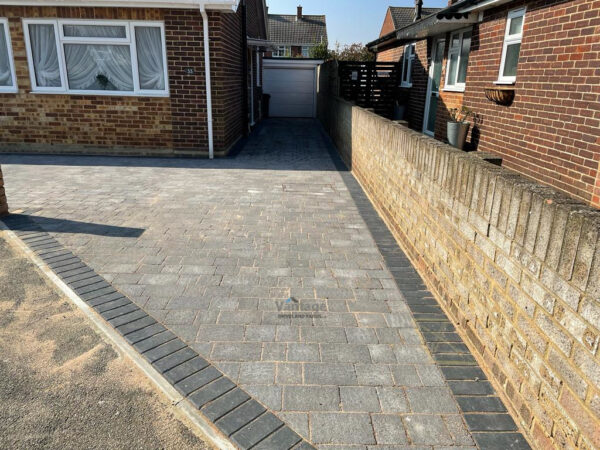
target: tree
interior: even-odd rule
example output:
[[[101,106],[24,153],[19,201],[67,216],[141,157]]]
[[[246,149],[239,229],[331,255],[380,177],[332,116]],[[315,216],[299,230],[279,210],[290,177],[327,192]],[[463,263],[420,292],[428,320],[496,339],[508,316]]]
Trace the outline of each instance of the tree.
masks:
[[[310,57],[316,59],[321,59],[327,61],[331,59],[332,59],[332,55],[328,48],[326,43],[320,43],[320,44],[310,48]]]
[[[343,46],[338,42],[336,44],[336,48],[332,52],[333,59],[341,61],[353,61],[358,62],[375,61],[375,54],[369,51],[368,48],[361,43],[357,43],[349,44]]]

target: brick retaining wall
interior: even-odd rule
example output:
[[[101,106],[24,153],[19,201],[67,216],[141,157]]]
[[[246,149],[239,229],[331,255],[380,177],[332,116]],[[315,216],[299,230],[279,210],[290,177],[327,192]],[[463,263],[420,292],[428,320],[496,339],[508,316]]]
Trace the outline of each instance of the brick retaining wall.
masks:
[[[8,209],[7,200],[5,194],[4,184],[3,179],[2,171],[0,165],[0,216],[2,216],[8,213]]]
[[[321,91],[319,99],[319,116],[343,157],[448,314],[455,322],[479,361],[504,397],[529,438],[540,448],[600,447],[600,356],[598,348],[600,331],[600,212],[560,193],[481,159],[477,153],[462,152]]]

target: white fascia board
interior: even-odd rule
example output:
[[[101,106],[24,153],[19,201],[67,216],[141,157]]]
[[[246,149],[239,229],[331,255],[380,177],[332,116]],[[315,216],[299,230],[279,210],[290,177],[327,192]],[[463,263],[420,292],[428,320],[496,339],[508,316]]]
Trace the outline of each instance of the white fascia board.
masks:
[[[213,10],[219,10],[233,12],[237,10],[239,4],[239,0],[211,0],[207,1],[201,0],[177,0],[173,1],[157,0],[131,0],[126,3],[116,0],[0,0],[0,5],[5,6],[43,6],[54,7],[92,7],[151,8],[199,9],[202,4],[206,9]]]

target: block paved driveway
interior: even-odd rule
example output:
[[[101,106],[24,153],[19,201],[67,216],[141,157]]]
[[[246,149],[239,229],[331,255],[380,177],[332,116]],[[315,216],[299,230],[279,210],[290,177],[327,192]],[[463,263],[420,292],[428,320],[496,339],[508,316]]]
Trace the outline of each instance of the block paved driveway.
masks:
[[[27,210],[37,222],[100,274],[163,323],[299,433],[320,448],[333,444],[344,446],[475,446],[455,400],[423,341],[410,312],[329,153],[318,123],[308,120],[272,120],[265,123],[247,142],[237,157],[213,161],[62,156],[0,155],[10,208]]]

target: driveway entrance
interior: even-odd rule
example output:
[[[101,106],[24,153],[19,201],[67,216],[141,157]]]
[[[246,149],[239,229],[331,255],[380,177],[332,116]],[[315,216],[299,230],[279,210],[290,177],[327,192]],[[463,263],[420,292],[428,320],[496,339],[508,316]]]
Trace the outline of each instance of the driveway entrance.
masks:
[[[235,159],[194,160],[57,156],[0,156],[12,209],[21,209],[112,284],[165,325],[302,436],[319,447],[347,446],[475,446],[455,399],[426,345],[361,213],[369,201],[354,186],[349,189],[317,122],[310,120],[272,120],[259,127]]]

